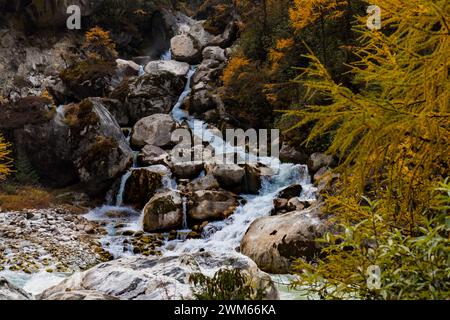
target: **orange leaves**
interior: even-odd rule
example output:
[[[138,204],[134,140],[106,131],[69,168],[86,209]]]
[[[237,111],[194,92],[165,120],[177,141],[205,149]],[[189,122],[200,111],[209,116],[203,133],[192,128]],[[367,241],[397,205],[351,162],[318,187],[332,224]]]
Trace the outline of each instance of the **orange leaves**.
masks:
[[[239,75],[244,71],[243,69],[250,64],[250,60],[244,57],[244,56],[239,55],[232,58],[227,66],[224,70],[223,74],[222,79],[224,86],[229,87],[233,81],[235,79],[241,76]]]
[[[11,160],[9,156],[11,152],[10,148],[10,144],[6,142],[2,135],[0,135],[0,181],[5,179],[8,174],[11,173],[11,169],[10,164],[11,166]]]
[[[276,42],[275,47],[269,50],[269,60],[271,64],[271,72],[277,72],[279,68],[280,63],[285,56],[287,51],[292,48],[295,44],[295,42],[293,38],[281,38],[283,39],[278,39]]]
[[[85,37],[85,41],[83,47],[88,53],[88,58],[92,59],[111,60],[117,58],[116,46],[114,42],[110,38],[110,33],[101,28],[97,26],[87,31]]]
[[[293,6],[289,10],[289,15],[292,27],[298,31],[302,30],[309,25],[314,23],[325,16],[329,18],[333,19],[337,18],[341,16],[343,12],[338,7],[348,4],[346,0],[294,0]]]

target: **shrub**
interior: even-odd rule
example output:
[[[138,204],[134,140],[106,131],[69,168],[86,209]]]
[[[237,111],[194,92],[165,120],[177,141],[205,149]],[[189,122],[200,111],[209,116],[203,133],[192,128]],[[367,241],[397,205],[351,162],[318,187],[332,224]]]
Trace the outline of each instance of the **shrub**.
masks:
[[[199,273],[191,275],[189,280],[193,287],[194,297],[198,300],[261,300],[264,296],[264,290],[258,289],[253,286],[250,278],[239,269],[221,269],[215,273],[215,275],[211,278]]]
[[[4,137],[0,134],[0,181],[4,180],[11,172],[11,164],[12,160],[9,156],[11,152],[9,143],[5,141]]]
[[[114,42],[110,38],[109,32],[104,30],[100,27],[96,26],[87,31],[85,36],[85,40],[83,45],[83,49],[87,50],[88,58],[94,60],[101,60],[110,61],[114,60],[117,56],[116,46]]]

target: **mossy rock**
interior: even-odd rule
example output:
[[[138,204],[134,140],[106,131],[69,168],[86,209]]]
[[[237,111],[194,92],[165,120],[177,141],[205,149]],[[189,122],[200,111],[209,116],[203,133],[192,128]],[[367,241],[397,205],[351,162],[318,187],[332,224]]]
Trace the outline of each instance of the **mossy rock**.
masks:
[[[157,189],[159,189],[162,185],[162,178],[161,174],[149,171],[144,169],[133,170],[131,175],[127,181],[125,186],[124,199],[124,204],[131,205],[141,210],[146,204],[155,194]]]
[[[68,88],[74,95],[77,98],[81,100],[88,97],[103,96],[107,95],[109,90],[108,89],[111,79],[114,74],[116,66],[115,61],[93,60],[85,60],[74,65],[64,70],[60,73],[60,77]]]

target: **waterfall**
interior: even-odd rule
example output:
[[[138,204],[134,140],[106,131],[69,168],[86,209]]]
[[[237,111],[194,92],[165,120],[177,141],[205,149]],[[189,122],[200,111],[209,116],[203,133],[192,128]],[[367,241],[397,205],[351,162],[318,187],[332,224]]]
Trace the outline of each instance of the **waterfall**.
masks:
[[[191,80],[196,71],[196,67],[192,66],[186,76],[187,78],[187,82],[184,90],[172,110],[172,115],[175,120],[180,123],[184,120],[189,118],[189,114],[184,110],[181,109],[183,103],[186,98],[190,95],[191,91]]]
[[[160,58],[160,60],[165,61],[173,60],[172,59],[172,54],[170,49],[169,49],[163,53]]]
[[[132,170],[129,170],[122,176],[120,185],[118,193],[117,192],[116,205],[117,207],[121,207],[123,203],[123,199],[125,190],[126,184],[132,173]]]
[[[139,77],[144,75],[145,73],[144,66],[142,65],[141,64],[139,68],[138,75]]]
[[[187,215],[187,199],[188,198],[184,197],[182,199],[183,220],[182,229],[184,230],[188,230]]]

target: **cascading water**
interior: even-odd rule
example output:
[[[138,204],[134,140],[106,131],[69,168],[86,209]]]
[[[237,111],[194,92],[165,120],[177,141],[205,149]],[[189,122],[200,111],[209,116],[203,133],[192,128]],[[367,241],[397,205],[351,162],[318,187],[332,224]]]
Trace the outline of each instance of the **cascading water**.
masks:
[[[311,183],[306,165],[282,164],[277,157],[260,157],[247,151],[243,148],[232,146],[218,135],[214,130],[208,128],[208,124],[190,116],[188,112],[182,109],[182,105],[191,92],[191,80],[196,71],[196,67],[192,66],[186,76],[187,80],[186,85],[177,102],[172,109],[172,116],[179,123],[186,121],[191,129],[192,133],[202,141],[208,142],[214,150],[216,156],[223,154],[237,154],[239,158],[248,160],[254,163],[261,163],[269,167],[274,174],[263,178],[261,190],[258,195],[241,195],[244,201],[228,219],[210,223],[204,228],[201,239],[194,239],[186,240],[186,236],[189,232],[187,217],[187,198],[183,196],[183,224],[176,240],[167,241],[162,249],[163,255],[169,256],[206,250],[210,251],[232,253],[240,255],[235,249],[239,246],[242,238],[251,223],[257,218],[269,215],[273,208],[273,200],[281,190],[294,184],[302,184],[303,192],[298,196],[302,200],[315,200],[315,189]],[[114,222],[118,221],[122,222],[126,221],[127,230],[142,230],[142,214],[130,208],[123,207],[123,199],[127,181],[136,167],[135,163],[132,168],[122,177],[115,203],[115,206],[106,206],[92,211],[86,216],[90,219],[101,220],[109,219]],[[109,234],[103,241],[107,250],[117,257],[129,254],[123,245],[124,236],[117,235],[117,230],[113,227],[108,227]],[[171,177],[170,171],[163,175],[163,187],[172,190],[178,190],[177,182]],[[109,211],[123,212],[126,216],[117,220],[105,217]],[[170,61],[170,52],[166,52],[161,59]],[[147,168],[149,170],[155,170],[155,166]]]

